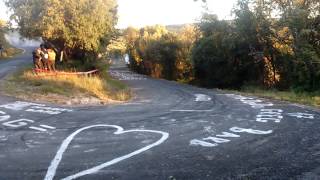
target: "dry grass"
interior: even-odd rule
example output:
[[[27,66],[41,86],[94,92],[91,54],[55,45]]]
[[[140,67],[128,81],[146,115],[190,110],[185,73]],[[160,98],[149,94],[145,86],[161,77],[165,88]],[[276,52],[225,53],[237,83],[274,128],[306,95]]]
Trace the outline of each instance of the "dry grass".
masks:
[[[7,48],[4,50],[3,51],[0,55],[0,60],[2,59],[6,59],[11,58],[18,55],[22,54],[24,51],[24,50],[16,48],[10,47],[12,48]]]
[[[119,86],[111,79],[104,78],[97,76],[64,75],[56,75],[44,73],[39,73],[35,74],[32,70],[22,70],[9,77],[3,85],[3,89],[5,90],[5,94],[14,96],[25,99],[35,98],[39,98],[42,102],[44,100],[46,101],[65,104],[65,102],[73,98],[86,97],[87,99],[92,97],[99,100],[99,103],[104,103],[126,101],[131,98],[131,94],[127,87],[123,85]]]
[[[98,98],[102,100],[109,100],[110,98],[108,94],[107,93],[109,88],[107,87],[107,83],[106,83],[100,78],[96,76],[90,76],[64,75],[55,76],[49,75],[48,77],[46,73],[42,73],[35,75],[33,72],[29,71],[25,71],[23,74],[23,78],[24,78],[30,81],[45,81],[48,83],[53,83],[62,85],[64,84],[68,84],[74,88],[79,88],[88,92]]]

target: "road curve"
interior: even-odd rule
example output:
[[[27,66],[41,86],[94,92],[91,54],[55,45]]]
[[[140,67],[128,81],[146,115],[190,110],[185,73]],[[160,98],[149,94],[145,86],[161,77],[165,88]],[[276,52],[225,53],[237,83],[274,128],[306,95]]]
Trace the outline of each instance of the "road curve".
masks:
[[[135,93],[134,99],[126,104],[91,107],[65,107],[49,104],[41,104],[23,101],[10,97],[0,96],[0,180],[83,179],[106,180],[110,179],[141,180],[180,180],[245,179],[320,179],[320,113],[318,109],[277,101],[273,101],[255,97],[246,97],[213,90],[204,89],[165,80],[158,80],[132,73],[124,67],[112,67],[111,75],[127,83]],[[1,79],[18,67],[31,62],[30,51],[23,55],[10,61],[0,61],[0,75]]]

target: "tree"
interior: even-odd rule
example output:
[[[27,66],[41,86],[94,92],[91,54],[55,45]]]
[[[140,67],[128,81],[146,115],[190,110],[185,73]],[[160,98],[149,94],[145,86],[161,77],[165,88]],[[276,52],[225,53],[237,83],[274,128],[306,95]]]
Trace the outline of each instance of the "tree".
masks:
[[[0,41],[1,51],[5,48],[9,47],[10,46],[6,40],[5,37],[5,35],[4,35],[7,29],[7,22],[1,19],[0,20]]]
[[[87,53],[96,54],[100,46],[107,43],[110,39],[115,29],[114,27],[117,21],[117,7],[116,0],[83,0],[79,1],[75,0],[30,0],[26,1],[22,0],[7,0],[6,3],[9,8],[13,11],[12,19],[18,23],[21,35],[28,38],[42,37],[45,42],[49,42],[61,49],[65,51],[68,55],[84,57]]]

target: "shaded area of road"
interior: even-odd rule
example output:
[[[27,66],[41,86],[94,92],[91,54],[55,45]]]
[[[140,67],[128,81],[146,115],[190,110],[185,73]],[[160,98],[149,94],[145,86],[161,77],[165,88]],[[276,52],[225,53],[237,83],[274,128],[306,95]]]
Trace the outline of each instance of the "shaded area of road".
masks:
[[[130,85],[136,95],[132,101],[124,104],[93,107],[59,107],[54,105],[34,104],[23,103],[13,98],[0,97],[0,179],[57,179],[61,179],[66,177],[84,179],[178,179],[291,179],[320,179],[320,145],[319,141],[320,113],[317,109],[276,101],[272,101],[253,97],[244,97],[212,90],[198,88],[164,80],[157,80],[133,73],[123,66],[116,66],[111,69],[111,74],[123,80]],[[0,73],[1,77],[23,64],[24,60],[30,58],[30,52],[12,61],[0,62]]]

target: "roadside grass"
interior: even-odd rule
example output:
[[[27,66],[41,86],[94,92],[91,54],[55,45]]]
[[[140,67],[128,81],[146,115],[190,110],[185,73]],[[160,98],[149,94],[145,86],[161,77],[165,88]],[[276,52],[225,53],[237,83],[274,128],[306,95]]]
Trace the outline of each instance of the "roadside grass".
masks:
[[[311,93],[307,92],[303,92],[285,91],[281,91],[273,89],[264,89],[252,86],[244,86],[240,91],[228,90],[226,91],[238,93],[244,95],[250,95],[255,96],[272,99],[290,102],[313,106],[319,108],[320,106],[320,92],[315,92]]]
[[[95,99],[95,104],[104,104],[114,102],[121,102],[129,100],[131,97],[131,92],[127,86],[116,80],[114,80],[107,76],[103,75],[92,75],[88,76],[82,75],[50,75],[47,73],[34,73],[31,67],[28,67],[17,72],[6,78],[6,79],[2,84],[0,88],[4,90],[4,94],[9,95],[28,100],[38,100],[56,103],[69,104],[66,102],[70,102],[70,99],[88,98]]]
[[[12,58],[12,57],[22,54],[24,50],[12,47],[8,48],[7,48],[2,51],[2,54],[0,54],[0,60]]]
[[[3,48],[1,53],[0,54],[0,60],[9,59],[15,56],[22,54],[24,50],[17,48],[14,47],[8,43],[5,37],[5,31],[7,30],[3,30],[1,27],[0,30],[0,44],[2,44]]]

